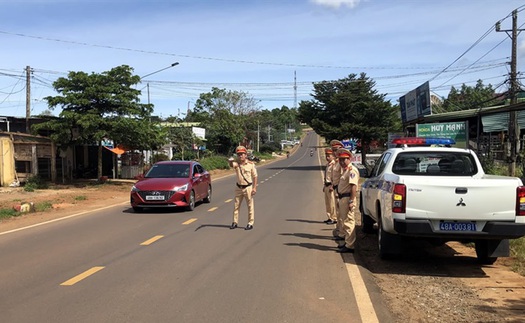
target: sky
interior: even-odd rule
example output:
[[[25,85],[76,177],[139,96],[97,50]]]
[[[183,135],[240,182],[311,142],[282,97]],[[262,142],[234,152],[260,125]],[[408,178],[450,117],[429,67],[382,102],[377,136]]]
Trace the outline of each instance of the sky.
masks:
[[[26,67],[30,66],[30,114],[37,115],[49,109],[43,97],[58,95],[51,86],[58,77],[67,77],[68,72],[102,73],[120,65],[130,65],[143,80],[136,87],[142,91],[141,102],[154,104],[154,115],[163,117],[176,116],[183,118],[188,109],[192,109],[200,94],[210,92],[213,87],[244,92],[255,99],[261,109],[296,108],[302,100],[312,100],[313,82],[334,81],[365,72],[376,84],[375,90],[396,105],[400,96],[429,81],[432,94],[446,98],[452,86],[459,88],[463,84],[473,86],[479,80],[501,92],[507,91],[510,68],[511,40],[509,32],[512,27],[512,11],[518,9],[518,28],[525,28],[525,1],[509,0],[163,0],[0,0],[0,116],[26,117]],[[525,34],[518,36],[518,73],[525,67]],[[494,27],[499,20],[503,31],[497,32]],[[61,109],[54,109],[51,114],[58,115]]]

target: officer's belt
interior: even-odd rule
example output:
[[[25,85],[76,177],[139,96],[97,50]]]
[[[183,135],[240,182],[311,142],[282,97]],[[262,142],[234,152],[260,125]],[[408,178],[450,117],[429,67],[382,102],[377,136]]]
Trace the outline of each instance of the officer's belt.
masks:
[[[328,183],[324,183],[324,186],[328,187],[329,186],[332,184],[329,182]]]
[[[243,189],[252,185],[252,183],[250,183],[247,185],[241,185],[237,183],[236,182],[237,187],[241,188],[242,189]]]
[[[338,194],[338,196],[340,199],[346,197],[351,197],[351,193],[341,193],[343,194]]]

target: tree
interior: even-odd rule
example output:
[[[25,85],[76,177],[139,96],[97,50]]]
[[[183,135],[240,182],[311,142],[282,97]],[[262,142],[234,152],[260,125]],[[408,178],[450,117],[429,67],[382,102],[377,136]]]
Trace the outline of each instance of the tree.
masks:
[[[199,98],[196,102],[194,111],[187,117],[187,121],[196,122],[200,122],[206,125],[207,133],[207,146],[222,154],[229,154],[234,150],[235,146],[243,142],[250,130],[250,120],[252,120],[259,108],[256,100],[244,92],[232,91],[213,87],[211,92],[201,94]]]
[[[390,102],[385,100],[385,94],[379,94],[374,88],[376,83],[362,72],[358,78],[356,74],[351,74],[346,78],[335,81],[325,81],[314,84],[313,100],[300,102],[298,111],[300,120],[308,124],[320,135],[328,140],[353,138],[360,140],[362,148],[362,162],[365,163],[370,142],[374,140],[386,140],[389,132],[401,130],[401,124],[399,116],[399,107],[392,106]]]
[[[171,142],[180,150],[181,156],[180,158],[183,160],[185,159],[185,150],[193,148],[192,144],[194,136],[190,127],[185,127],[179,126],[181,127],[174,127],[170,128],[169,133],[169,137]]]
[[[463,84],[459,90],[452,86],[450,92],[440,108],[440,112],[447,112],[464,110],[492,106],[498,103],[502,99],[497,97],[493,88],[492,85],[484,86],[482,80],[478,80],[475,86],[471,87]]]
[[[104,138],[108,138],[119,144],[131,149],[156,149],[165,142],[166,133],[159,125],[150,121],[153,106],[149,104],[141,104],[139,99],[140,91],[132,87],[140,82],[140,77],[132,74],[133,69],[126,65],[122,65],[100,74],[94,73],[88,74],[84,72],[70,72],[67,78],[59,78],[52,85],[59,95],[46,97],[49,109],[53,110],[58,107],[62,109],[58,118],[33,126],[32,130],[36,132],[44,130],[50,131],[50,138],[55,142],[64,146],[73,145],[98,145],[98,177],[102,176],[102,147],[101,142]]]

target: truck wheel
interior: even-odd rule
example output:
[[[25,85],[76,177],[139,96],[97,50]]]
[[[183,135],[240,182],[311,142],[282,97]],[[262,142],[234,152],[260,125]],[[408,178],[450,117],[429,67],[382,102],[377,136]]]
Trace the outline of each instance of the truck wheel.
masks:
[[[379,255],[381,259],[385,260],[394,258],[400,254],[401,243],[399,235],[392,234],[384,231],[382,224],[382,220],[378,212],[378,241]]]
[[[362,196],[360,198],[360,207],[361,219],[362,231],[365,233],[373,233],[374,231],[373,227],[374,223],[373,219],[364,212],[364,211]]]
[[[478,262],[482,264],[488,265],[492,265],[496,261],[498,257],[489,257],[489,241],[487,240],[479,240],[475,242],[475,249],[477,257]]]

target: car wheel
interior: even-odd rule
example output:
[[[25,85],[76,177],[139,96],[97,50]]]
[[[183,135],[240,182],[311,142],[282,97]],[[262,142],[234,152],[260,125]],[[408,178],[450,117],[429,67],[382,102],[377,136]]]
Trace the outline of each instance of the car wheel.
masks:
[[[364,212],[363,201],[362,195],[360,198],[360,207],[359,207],[361,215],[361,219],[362,231],[365,233],[371,233],[375,232],[373,227],[374,223],[373,219]]]
[[[143,212],[143,208],[141,207],[132,207],[135,213],[139,213]]]
[[[489,241],[487,240],[479,240],[475,242],[475,249],[477,257],[478,262],[482,264],[488,265],[492,265],[496,261],[498,257],[489,257]]]
[[[385,260],[394,258],[395,256],[399,255],[400,251],[400,238],[399,236],[385,231],[382,224],[382,220],[378,209],[378,242],[379,254],[380,258]]]
[[[212,188],[211,185],[208,185],[207,195],[203,200],[204,203],[210,203],[211,201]]]
[[[189,205],[185,208],[189,211],[193,211],[195,207],[195,194],[193,190],[192,192],[191,190],[189,199],[188,204]]]

